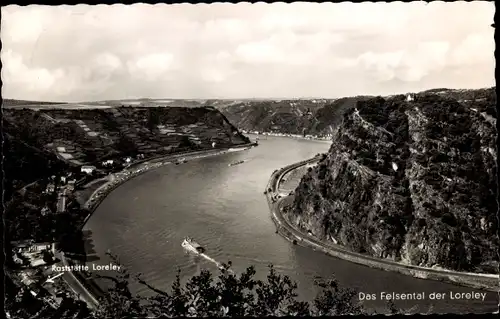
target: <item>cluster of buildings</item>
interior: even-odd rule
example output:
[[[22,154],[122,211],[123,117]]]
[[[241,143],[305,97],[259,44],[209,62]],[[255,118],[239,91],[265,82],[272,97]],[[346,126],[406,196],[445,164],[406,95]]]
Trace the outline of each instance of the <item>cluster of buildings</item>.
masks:
[[[9,272],[9,275],[17,282],[30,292],[33,296],[43,300],[53,308],[57,308],[61,302],[63,297],[66,293],[64,286],[59,282],[53,281],[47,282],[48,278],[54,274],[50,266],[54,261],[54,256],[55,250],[54,243],[36,243],[32,240],[11,242],[12,248],[12,254],[14,263],[18,266],[18,270]]]
[[[11,243],[13,247],[13,259],[16,264],[21,267],[36,267],[47,264],[50,261],[54,254],[54,243],[36,243],[32,240],[26,240],[24,241],[19,241]]]
[[[333,134],[327,133],[329,134],[316,135],[306,134],[308,135],[296,134],[283,133],[275,132],[265,132],[255,131],[257,130],[251,131],[242,130],[240,131],[244,134],[250,134],[268,136],[274,136],[289,137],[300,138],[324,140],[330,140],[333,136]]]
[[[76,178],[73,177],[71,172],[70,172],[66,175],[58,176],[52,175],[47,185],[46,184],[45,192],[49,194],[53,193],[57,191],[62,190],[62,188],[66,188],[71,191],[73,191],[77,182]]]
[[[89,175],[93,173],[96,169],[96,167],[92,165],[85,165],[81,166],[81,172]]]

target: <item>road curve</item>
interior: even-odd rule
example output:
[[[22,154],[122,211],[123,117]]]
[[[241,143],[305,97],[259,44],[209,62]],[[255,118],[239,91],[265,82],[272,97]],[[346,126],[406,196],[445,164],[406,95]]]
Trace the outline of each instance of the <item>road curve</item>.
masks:
[[[297,168],[320,160],[320,155],[313,158],[292,164],[274,172],[271,177],[266,188],[266,195],[271,212],[271,216],[275,224],[280,235],[291,241],[296,240],[297,244],[322,251],[329,255],[363,265],[388,271],[393,271],[419,278],[441,281],[484,290],[499,292],[500,281],[499,275],[489,274],[482,274],[468,273],[403,264],[394,261],[381,259],[347,250],[342,246],[324,242],[307,234],[293,226],[283,216],[281,210],[284,198],[279,198],[273,202],[273,197],[280,195],[279,186],[281,179],[289,172]]]

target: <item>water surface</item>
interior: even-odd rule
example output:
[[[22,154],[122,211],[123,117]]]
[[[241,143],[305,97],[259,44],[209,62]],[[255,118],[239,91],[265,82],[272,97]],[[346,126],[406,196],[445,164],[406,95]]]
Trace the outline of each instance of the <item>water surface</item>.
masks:
[[[328,151],[330,142],[294,139],[282,137],[260,138],[260,146],[248,150],[195,160],[181,165],[167,165],[139,176],[120,186],[108,196],[98,208],[85,227],[89,234],[88,251],[92,257],[101,259],[90,262],[106,264],[110,261],[103,254],[108,249],[120,256],[120,261],[132,273],[142,273],[145,280],[161,289],[169,289],[179,269],[184,280],[198,273],[202,267],[216,271],[215,265],[186,253],[180,245],[184,236],[190,235],[207,248],[207,254],[220,262],[232,261],[234,270],[238,272],[253,264],[256,268],[258,278],[264,279],[267,274],[267,265],[272,263],[279,272],[290,276],[298,282],[300,298],[311,299],[317,294],[313,282],[316,276],[327,278],[335,276],[341,285],[366,293],[395,292],[445,292],[447,297],[450,291],[468,292],[472,289],[431,281],[422,280],[394,273],[373,269],[334,258],[307,248],[293,245],[275,233],[275,229],[263,191],[272,172],[277,168],[312,157],[318,153]],[[486,301],[455,300],[433,301],[428,299],[421,301],[398,301],[395,306],[406,308],[416,306],[418,311],[425,312],[432,306],[432,312],[489,312],[497,310],[498,299],[496,293],[488,292]],[[131,287],[135,292],[146,295],[151,294],[146,288],[132,281]],[[379,300],[365,303],[368,308],[382,310],[386,303]],[[243,164],[227,166],[241,160],[247,160]]]

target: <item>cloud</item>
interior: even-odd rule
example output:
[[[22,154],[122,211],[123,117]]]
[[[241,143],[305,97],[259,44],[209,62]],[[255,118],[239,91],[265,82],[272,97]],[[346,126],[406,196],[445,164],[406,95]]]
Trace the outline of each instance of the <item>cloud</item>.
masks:
[[[133,96],[166,98],[255,97],[274,97],[315,96],[334,97],[357,94],[390,94],[400,90],[410,91],[429,86],[452,87],[470,86],[481,87],[494,85],[493,29],[489,26],[493,22],[494,4],[485,2],[423,3],[357,3],[338,3],[250,4],[180,5],[103,5],[2,7],[2,75],[4,96],[11,98],[80,101],[92,99],[128,98]]]
[[[438,72],[446,65],[449,51],[449,44],[445,42],[425,42],[418,43],[414,49],[405,50],[376,54],[378,53],[368,52],[359,56],[359,61],[377,81],[388,81],[397,78],[404,81],[411,82],[417,82],[421,80],[426,76],[432,72]]]
[[[369,74],[379,81],[387,81],[393,79],[396,75],[396,70],[401,63],[404,53],[403,51],[390,52],[380,53],[375,53],[370,51],[365,53],[364,53],[358,57],[359,63],[366,69]]]
[[[494,37],[490,37],[485,34],[478,33],[474,33],[467,36],[455,49],[451,57],[451,63],[458,65],[461,64],[474,64],[487,62],[494,65],[495,59],[494,55],[495,45]]]
[[[15,53],[11,50],[2,50],[1,55],[3,67],[2,68],[2,79],[4,83],[4,89],[7,90],[12,89],[17,90],[21,87],[28,92],[37,92],[50,90],[57,81],[59,79],[63,76],[63,72],[61,69],[53,70],[48,70],[44,68],[31,68],[27,67],[23,60],[22,56]]]
[[[174,67],[174,57],[172,54],[163,52],[165,53],[154,53],[139,57],[133,61],[129,61],[127,65],[129,73],[149,81],[156,80]]]

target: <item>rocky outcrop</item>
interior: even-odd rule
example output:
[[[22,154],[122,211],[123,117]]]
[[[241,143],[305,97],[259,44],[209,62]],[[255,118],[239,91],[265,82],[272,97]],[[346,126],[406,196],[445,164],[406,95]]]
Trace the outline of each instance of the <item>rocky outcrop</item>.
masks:
[[[494,89],[490,89],[483,100],[460,103],[455,99],[427,93],[416,95],[413,101],[408,102],[404,96],[395,96],[385,99],[380,97],[357,103],[356,107],[346,112],[342,123],[335,132],[330,150],[317,166],[304,176],[296,190],[294,202],[287,216],[291,223],[319,238],[340,244],[354,251],[415,265],[444,268],[462,271],[498,273],[497,196],[496,98]]]

